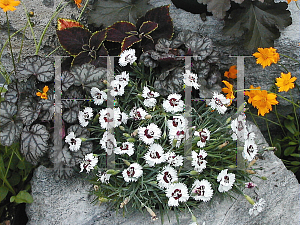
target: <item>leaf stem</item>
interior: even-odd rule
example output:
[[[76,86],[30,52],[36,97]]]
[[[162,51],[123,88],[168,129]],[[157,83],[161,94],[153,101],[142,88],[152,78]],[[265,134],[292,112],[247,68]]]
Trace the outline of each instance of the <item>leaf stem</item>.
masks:
[[[83,13],[85,10],[89,1],[90,0],[86,0],[86,1],[83,8],[82,9],[82,10],[77,20],[78,21],[80,21],[81,17],[82,17]]]

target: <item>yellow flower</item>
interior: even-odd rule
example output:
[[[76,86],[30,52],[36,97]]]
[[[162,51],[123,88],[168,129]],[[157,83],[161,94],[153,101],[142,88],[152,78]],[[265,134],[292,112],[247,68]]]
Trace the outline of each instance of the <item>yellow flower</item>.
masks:
[[[48,99],[47,94],[47,93],[49,89],[48,85],[47,87],[46,85],[43,89],[43,92],[38,92],[35,94],[43,99]]]
[[[0,0],[0,8],[2,8],[4,12],[11,11],[13,11],[17,9],[13,6],[18,6],[20,3],[20,1],[10,0]]]
[[[237,72],[238,72],[236,68],[238,66],[234,65],[230,67],[229,71],[226,71],[224,74],[225,77],[235,79],[237,78]]]
[[[83,1],[81,0],[74,0],[74,1],[78,8],[81,8],[82,7],[80,3]]]
[[[294,88],[294,84],[293,82],[298,78],[294,77],[291,77],[291,73],[290,72],[286,74],[285,73],[281,73],[281,77],[277,78],[276,79],[277,83],[275,83],[279,88],[279,92],[283,92],[284,91],[286,92],[291,89]]]
[[[249,91],[245,91],[244,94],[249,97],[248,102],[251,103],[252,103],[252,101],[254,97],[255,96],[259,93],[258,92],[257,90],[251,90]],[[256,87],[256,88],[252,85],[250,85],[250,89],[256,89],[260,90],[260,87]]]
[[[270,66],[273,63],[277,63],[279,59],[279,55],[274,48],[270,47],[271,48],[258,48],[258,52],[254,53],[253,56],[255,56],[257,58],[256,62],[257,64],[261,64],[263,67],[264,69],[266,66]]]
[[[261,90],[263,91],[258,90],[256,95],[254,96],[252,101],[252,105],[258,109],[258,115],[262,115],[263,116],[271,110],[272,112],[272,105],[274,105],[278,104],[278,101],[276,99],[277,95],[272,93],[269,93],[265,90]]]
[[[233,99],[235,98],[233,90],[233,85],[228,82],[224,80],[222,81],[226,86],[226,88],[222,88],[222,91],[225,93],[227,93],[226,98],[229,99]]]

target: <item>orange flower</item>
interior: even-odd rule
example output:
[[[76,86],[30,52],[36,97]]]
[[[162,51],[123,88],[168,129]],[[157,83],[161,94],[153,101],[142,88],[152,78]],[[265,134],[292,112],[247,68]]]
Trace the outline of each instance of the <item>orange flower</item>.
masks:
[[[11,11],[13,11],[17,9],[13,6],[18,6],[20,3],[20,1],[10,0],[0,0],[0,8],[2,8],[4,12]]]
[[[269,93],[265,90],[261,90],[263,91],[258,90],[257,93],[258,91],[257,95],[255,95],[252,101],[252,105],[258,109],[258,115],[262,115],[263,116],[271,110],[272,112],[272,105],[275,105],[279,103],[276,99],[277,95],[272,93]]]
[[[256,88],[252,85],[250,85],[250,89],[259,89],[257,90],[253,90],[247,91],[246,90],[244,94],[249,97],[248,102],[251,103],[252,103],[252,101],[254,97],[255,96],[259,93],[260,87],[256,87]]]
[[[274,48],[270,47],[271,48],[258,48],[258,52],[254,53],[253,56],[255,56],[257,58],[256,62],[257,64],[261,64],[263,67],[264,69],[266,66],[270,66],[273,63],[277,63],[279,59],[279,55]]]
[[[222,81],[226,86],[226,88],[222,88],[222,91],[225,93],[227,93],[226,98],[229,99],[233,99],[235,98],[233,90],[233,85],[228,82],[224,80]]]
[[[287,0],[287,3],[290,4],[291,0]],[[296,1],[298,0],[293,0]]]
[[[35,94],[43,99],[48,99],[47,94],[47,93],[49,89],[48,85],[47,87],[46,85],[43,89],[43,92],[38,92]]]
[[[293,82],[298,78],[294,77],[291,77],[291,73],[290,72],[286,74],[285,73],[281,73],[281,77],[280,78],[276,78],[277,83],[275,83],[279,88],[279,92],[283,92],[284,91],[286,92],[291,89],[294,88],[294,84]]]
[[[80,3],[83,1],[81,0],[74,0],[74,1],[78,8],[81,8],[82,7]]]
[[[229,71],[226,71],[224,74],[225,77],[235,79],[237,78],[237,72],[238,72],[236,68],[238,66],[234,65],[230,67]]]

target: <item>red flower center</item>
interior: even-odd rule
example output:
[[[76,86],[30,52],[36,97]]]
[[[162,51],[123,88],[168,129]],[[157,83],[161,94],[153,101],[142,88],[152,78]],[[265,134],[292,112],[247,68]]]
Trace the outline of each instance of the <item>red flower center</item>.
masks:
[[[182,198],[182,194],[180,189],[175,189],[173,193],[172,192],[172,197],[176,200],[178,200],[181,196]]]

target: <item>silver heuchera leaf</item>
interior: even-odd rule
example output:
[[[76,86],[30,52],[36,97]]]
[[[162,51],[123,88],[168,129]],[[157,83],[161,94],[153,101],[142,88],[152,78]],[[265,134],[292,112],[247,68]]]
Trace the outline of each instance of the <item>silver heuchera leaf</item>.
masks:
[[[59,167],[59,164],[62,164],[69,167],[73,167],[75,166],[75,162],[74,158],[73,158],[71,153],[67,144],[65,144],[62,149],[57,149],[59,150],[54,149],[54,146],[52,147],[49,153],[49,157],[52,163],[56,165],[56,166],[53,167]]]
[[[64,100],[63,102],[62,100],[63,106],[65,109],[62,116],[63,120],[68,123],[73,123],[77,121],[79,110],[80,112],[80,103],[78,101],[74,100]]]
[[[17,112],[17,106],[12,103],[5,101],[4,101],[0,103],[0,125],[1,127],[6,125],[7,124],[12,121],[13,117]]]
[[[18,140],[22,131],[23,127],[23,125],[21,121],[11,121],[10,123],[6,124],[6,125],[0,133],[0,140],[1,144],[5,146],[9,146],[11,145]]]
[[[36,165],[40,159],[40,157],[44,155],[48,149],[48,145],[47,142],[50,136],[49,133],[44,125],[39,124],[35,124],[30,127],[31,126],[25,126],[21,135],[21,151],[25,157],[27,161],[31,162],[32,164]]]
[[[75,79],[74,85],[78,86],[82,85],[83,89],[87,89],[89,92],[92,87],[96,87],[100,89],[100,90],[104,88],[105,87],[102,81],[107,79],[107,70],[101,67],[97,68],[90,64],[84,64],[81,66],[76,66],[72,67],[71,72]]]
[[[49,82],[53,80],[54,76],[54,66],[51,60],[36,55],[34,56],[30,56],[25,58],[22,62],[17,65],[16,72],[16,78],[20,81],[26,80],[32,75],[36,77],[38,81],[45,82]]]
[[[17,87],[17,83],[13,82],[8,85],[7,93],[6,91],[5,96],[6,97],[4,97],[6,101],[13,103],[16,103],[18,100],[19,95]]]
[[[213,51],[213,49],[212,40],[197,33],[193,32],[189,30],[185,30],[181,32],[180,32],[176,38],[172,41],[171,48],[178,48],[182,45],[185,45],[186,48],[191,50],[194,60],[203,60],[210,55]]]
[[[75,80],[74,76],[67,71],[64,71],[61,76],[62,91],[67,91],[69,87],[73,85],[75,81]]]
[[[76,163],[77,164],[78,164],[84,159],[85,155],[92,152],[92,148],[93,146],[91,142],[89,141],[82,141],[81,144],[80,149],[76,152],[71,152],[72,155]],[[88,139],[90,136],[90,132],[85,128],[84,128],[77,124],[75,124],[68,128],[67,132],[67,136],[70,132],[74,132],[74,133],[77,138],[84,138]]]
[[[23,126],[22,122],[20,121],[16,118],[14,118],[14,116],[17,112],[17,106],[12,103],[4,101],[0,103],[0,127],[1,125],[0,140],[1,144],[5,146],[9,146],[18,140],[20,134],[22,130]]]
[[[26,100],[21,102],[20,107],[20,117],[25,125],[30,125],[38,118],[39,114],[41,111],[42,106],[41,105],[36,103],[33,99],[26,99]]]
[[[162,95],[168,95],[174,93],[178,93],[182,91],[183,83],[184,85],[183,79],[184,69],[182,68],[176,67],[178,68],[173,68],[161,74],[159,78],[156,80],[154,84],[154,88]]]

